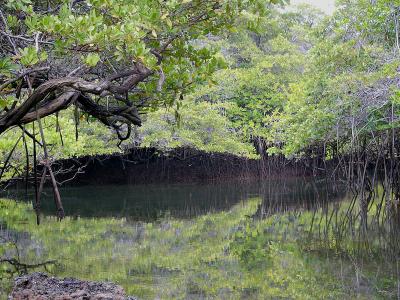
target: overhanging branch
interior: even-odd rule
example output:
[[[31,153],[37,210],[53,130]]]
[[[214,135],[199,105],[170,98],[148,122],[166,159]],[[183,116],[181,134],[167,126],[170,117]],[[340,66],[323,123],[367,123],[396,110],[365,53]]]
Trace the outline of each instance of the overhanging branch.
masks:
[[[134,67],[130,70],[124,71],[110,76],[104,80],[99,82],[93,81],[88,81],[78,77],[68,77],[56,79],[52,79],[38,86],[26,100],[19,106],[11,109],[0,115],[0,134],[11,127],[17,126],[35,121],[37,116],[41,118],[53,114],[70,106],[71,104],[76,102],[82,110],[97,118],[105,124],[116,129],[121,127],[116,126],[117,122],[124,123],[128,125],[141,125],[141,121],[137,108],[133,106],[125,101],[123,106],[110,107],[101,105],[92,100],[89,95],[102,98],[112,96],[118,101],[125,99],[126,94],[132,91],[137,85],[148,77],[154,73],[139,63],[135,63]],[[122,83],[118,84],[118,79],[124,79]],[[3,88],[9,85],[9,82],[4,84]],[[118,136],[121,136],[118,131]]]

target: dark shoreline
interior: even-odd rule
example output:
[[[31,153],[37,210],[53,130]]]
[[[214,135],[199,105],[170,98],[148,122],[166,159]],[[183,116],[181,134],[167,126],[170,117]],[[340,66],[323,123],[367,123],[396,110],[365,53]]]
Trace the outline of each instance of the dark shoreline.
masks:
[[[297,162],[284,159],[280,157],[274,157],[266,160],[241,157],[226,153],[208,153],[193,149],[184,148],[176,149],[167,153],[161,153],[155,148],[139,148],[130,150],[127,154],[119,154],[99,156],[88,156],[65,160],[56,162],[60,169],[70,169],[74,171],[58,175],[59,182],[68,180],[78,167],[84,165],[84,173],[76,175],[74,179],[68,182],[69,185],[116,184],[143,184],[166,183],[196,183],[231,180],[252,180],[266,177],[270,178],[306,176],[313,175],[313,171],[303,162]]]
[[[103,155],[76,157],[53,162],[52,167],[58,182],[62,187],[100,185],[125,185],[172,184],[193,184],[214,183],[238,181],[253,181],[257,180],[320,176],[326,176],[333,168],[335,161],[324,161],[320,158],[287,159],[282,156],[271,156],[258,159],[253,159],[238,156],[227,153],[210,153],[190,148],[180,148],[164,153],[154,148],[134,148],[124,153],[118,153],[107,155]],[[15,188],[19,189],[34,188],[34,174],[30,174],[27,185],[24,177],[15,178],[0,184],[3,189]],[[38,166],[38,179],[40,179],[42,166]],[[49,186],[49,179],[45,184]]]

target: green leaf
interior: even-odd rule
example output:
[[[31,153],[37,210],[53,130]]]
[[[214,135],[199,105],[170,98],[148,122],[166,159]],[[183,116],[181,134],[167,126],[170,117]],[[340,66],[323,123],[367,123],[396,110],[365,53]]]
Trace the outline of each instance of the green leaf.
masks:
[[[95,53],[91,53],[87,55],[84,61],[85,63],[86,64],[91,67],[95,67],[100,60],[100,58],[99,54]]]
[[[39,62],[39,58],[35,47],[31,46],[30,46],[23,49],[20,49],[20,57],[21,55],[20,62],[25,66],[31,66],[36,64]]]

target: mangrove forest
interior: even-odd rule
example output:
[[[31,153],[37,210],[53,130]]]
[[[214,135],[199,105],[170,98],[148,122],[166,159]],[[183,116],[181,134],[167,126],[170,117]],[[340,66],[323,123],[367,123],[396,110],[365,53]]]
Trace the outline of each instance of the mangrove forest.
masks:
[[[400,299],[400,0],[0,0],[0,299],[56,300],[268,299]]]

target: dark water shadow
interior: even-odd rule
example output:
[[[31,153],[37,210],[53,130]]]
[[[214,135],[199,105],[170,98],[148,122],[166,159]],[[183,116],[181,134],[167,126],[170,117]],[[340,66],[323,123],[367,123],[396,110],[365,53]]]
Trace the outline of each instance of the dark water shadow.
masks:
[[[344,189],[332,183],[328,184],[325,180],[317,180],[313,178],[288,178],[284,179],[245,181],[235,181],[219,183],[198,184],[150,185],[111,185],[95,186],[65,187],[60,190],[67,216],[94,217],[112,217],[119,218],[124,217],[133,221],[151,221],[170,216],[176,218],[192,218],[199,215],[227,210],[236,204],[247,199],[257,197],[263,199],[258,212],[259,216],[270,213],[298,208],[312,209],[318,203],[326,201],[336,201],[345,196]],[[51,189],[45,189],[42,199],[41,212],[45,215],[55,215],[55,209]],[[9,190],[3,197],[33,201],[34,197],[33,191],[29,191],[26,199],[24,190]]]
[[[260,188],[260,193],[262,200],[254,216],[258,218],[263,218],[278,213],[282,213],[290,211],[312,210],[314,211],[323,207],[327,207],[328,204],[345,200],[348,196],[348,192],[344,183],[327,180],[324,178],[294,178],[284,180],[263,182]]]

